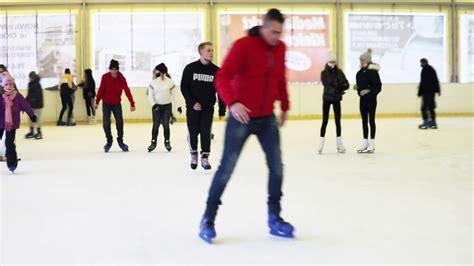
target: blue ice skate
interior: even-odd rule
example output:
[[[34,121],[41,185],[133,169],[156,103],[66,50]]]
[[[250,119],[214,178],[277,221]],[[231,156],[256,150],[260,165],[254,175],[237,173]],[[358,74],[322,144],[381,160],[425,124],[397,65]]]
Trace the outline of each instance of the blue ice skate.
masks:
[[[429,120],[428,127],[431,129],[438,129],[436,121],[431,120],[430,122]]]
[[[214,226],[214,222],[209,220],[208,218],[203,218],[200,224],[200,230],[199,237],[209,244],[212,244],[212,239],[216,237],[216,232]]]
[[[107,142],[104,146],[104,151],[105,153],[109,152],[110,148],[111,150],[112,142]]]
[[[423,123],[418,126],[419,129],[428,129],[429,127],[429,122],[428,120],[424,120]]]
[[[289,223],[284,221],[281,217],[271,214],[269,216],[268,225],[270,229],[270,234],[281,237],[290,238],[294,238],[294,227]]]
[[[15,165],[9,165],[8,168],[11,172],[11,173],[15,173],[14,172],[17,168],[17,164],[13,164]]]
[[[119,140],[118,139],[118,144],[120,148],[123,152],[128,152],[129,150],[128,144],[127,146],[123,141]]]

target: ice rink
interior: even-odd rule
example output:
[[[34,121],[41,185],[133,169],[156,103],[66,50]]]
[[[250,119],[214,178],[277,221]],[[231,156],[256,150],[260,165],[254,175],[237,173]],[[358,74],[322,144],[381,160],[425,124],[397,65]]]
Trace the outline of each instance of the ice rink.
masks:
[[[319,156],[316,151],[321,120],[291,121],[281,130],[285,178],[282,216],[296,227],[296,240],[279,239],[269,235],[266,223],[266,193],[267,171],[263,153],[255,137],[248,140],[224,197],[216,222],[217,237],[214,245],[209,245],[198,238],[198,225],[205,206],[208,189],[213,175],[190,170],[185,123],[172,125],[171,154],[164,150],[161,130],[156,151],[149,154],[146,150],[150,140],[151,124],[125,124],[125,141],[130,147],[130,153],[119,152],[116,142],[108,155],[101,150],[105,140],[101,125],[68,127],[44,127],[44,140],[25,140],[26,126],[17,132],[17,149],[21,160],[16,174],[10,174],[4,164],[0,167],[2,220],[1,264],[106,264],[184,263],[188,264],[267,263],[418,264],[472,264],[472,232],[473,118],[438,118],[439,129],[421,131],[417,127],[421,119],[408,118],[404,119],[377,119],[376,154],[356,154],[362,132],[359,118],[342,120],[344,143],[348,151],[344,154],[336,153],[334,120],[329,121],[325,152]],[[221,156],[225,123],[216,122],[213,129],[215,136],[210,157],[214,172]]]

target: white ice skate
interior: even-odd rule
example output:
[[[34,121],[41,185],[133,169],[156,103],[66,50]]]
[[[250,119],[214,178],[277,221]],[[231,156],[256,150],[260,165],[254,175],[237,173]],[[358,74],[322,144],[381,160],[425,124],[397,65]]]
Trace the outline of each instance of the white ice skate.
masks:
[[[368,139],[363,139],[363,141],[360,147],[357,151],[359,153],[367,153],[367,150],[369,146]]]
[[[337,137],[336,143],[337,149],[338,152],[341,153],[345,153],[346,150],[342,142],[342,137]]]
[[[374,153],[375,149],[375,141],[374,139],[370,139],[369,141],[369,145],[367,149],[367,152],[370,153]]]
[[[319,154],[321,154],[323,150],[325,141],[325,138],[324,137],[320,137],[320,142],[317,150]]]

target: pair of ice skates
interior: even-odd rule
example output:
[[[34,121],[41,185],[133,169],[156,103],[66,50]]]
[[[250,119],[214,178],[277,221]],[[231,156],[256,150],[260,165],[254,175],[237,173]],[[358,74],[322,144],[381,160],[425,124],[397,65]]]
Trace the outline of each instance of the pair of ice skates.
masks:
[[[275,236],[287,238],[294,238],[294,232],[295,228],[289,223],[283,220],[280,216],[269,214],[268,221],[268,226],[270,230],[269,233]],[[201,220],[200,227],[199,237],[209,244],[211,244],[213,240],[216,236],[216,231],[214,227],[214,221],[205,217]]]
[[[357,151],[359,153],[373,153],[375,150],[375,140],[373,139],[364,139],[361,146]],[[342,137],[337,137],[336,142],[336,147],[338,152],[341,153],[345,153],[346,149],[342,141]],[[324,148],[325,141],[325,137],[320,137],[320,142],[317,149],[319,154],[321,154]]]

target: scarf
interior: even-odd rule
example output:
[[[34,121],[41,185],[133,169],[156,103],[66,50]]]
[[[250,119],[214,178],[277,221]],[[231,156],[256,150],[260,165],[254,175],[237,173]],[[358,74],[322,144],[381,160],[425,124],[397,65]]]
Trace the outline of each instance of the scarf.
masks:
[[[16,96],[17,96],[18,92],[15,90],[16,91],[8,92],[5,91],[2,96],[5,104],[5,127],[6,131],[10,131],[12,129],[13,125],[13,117],[12,113],[13,101]]]

